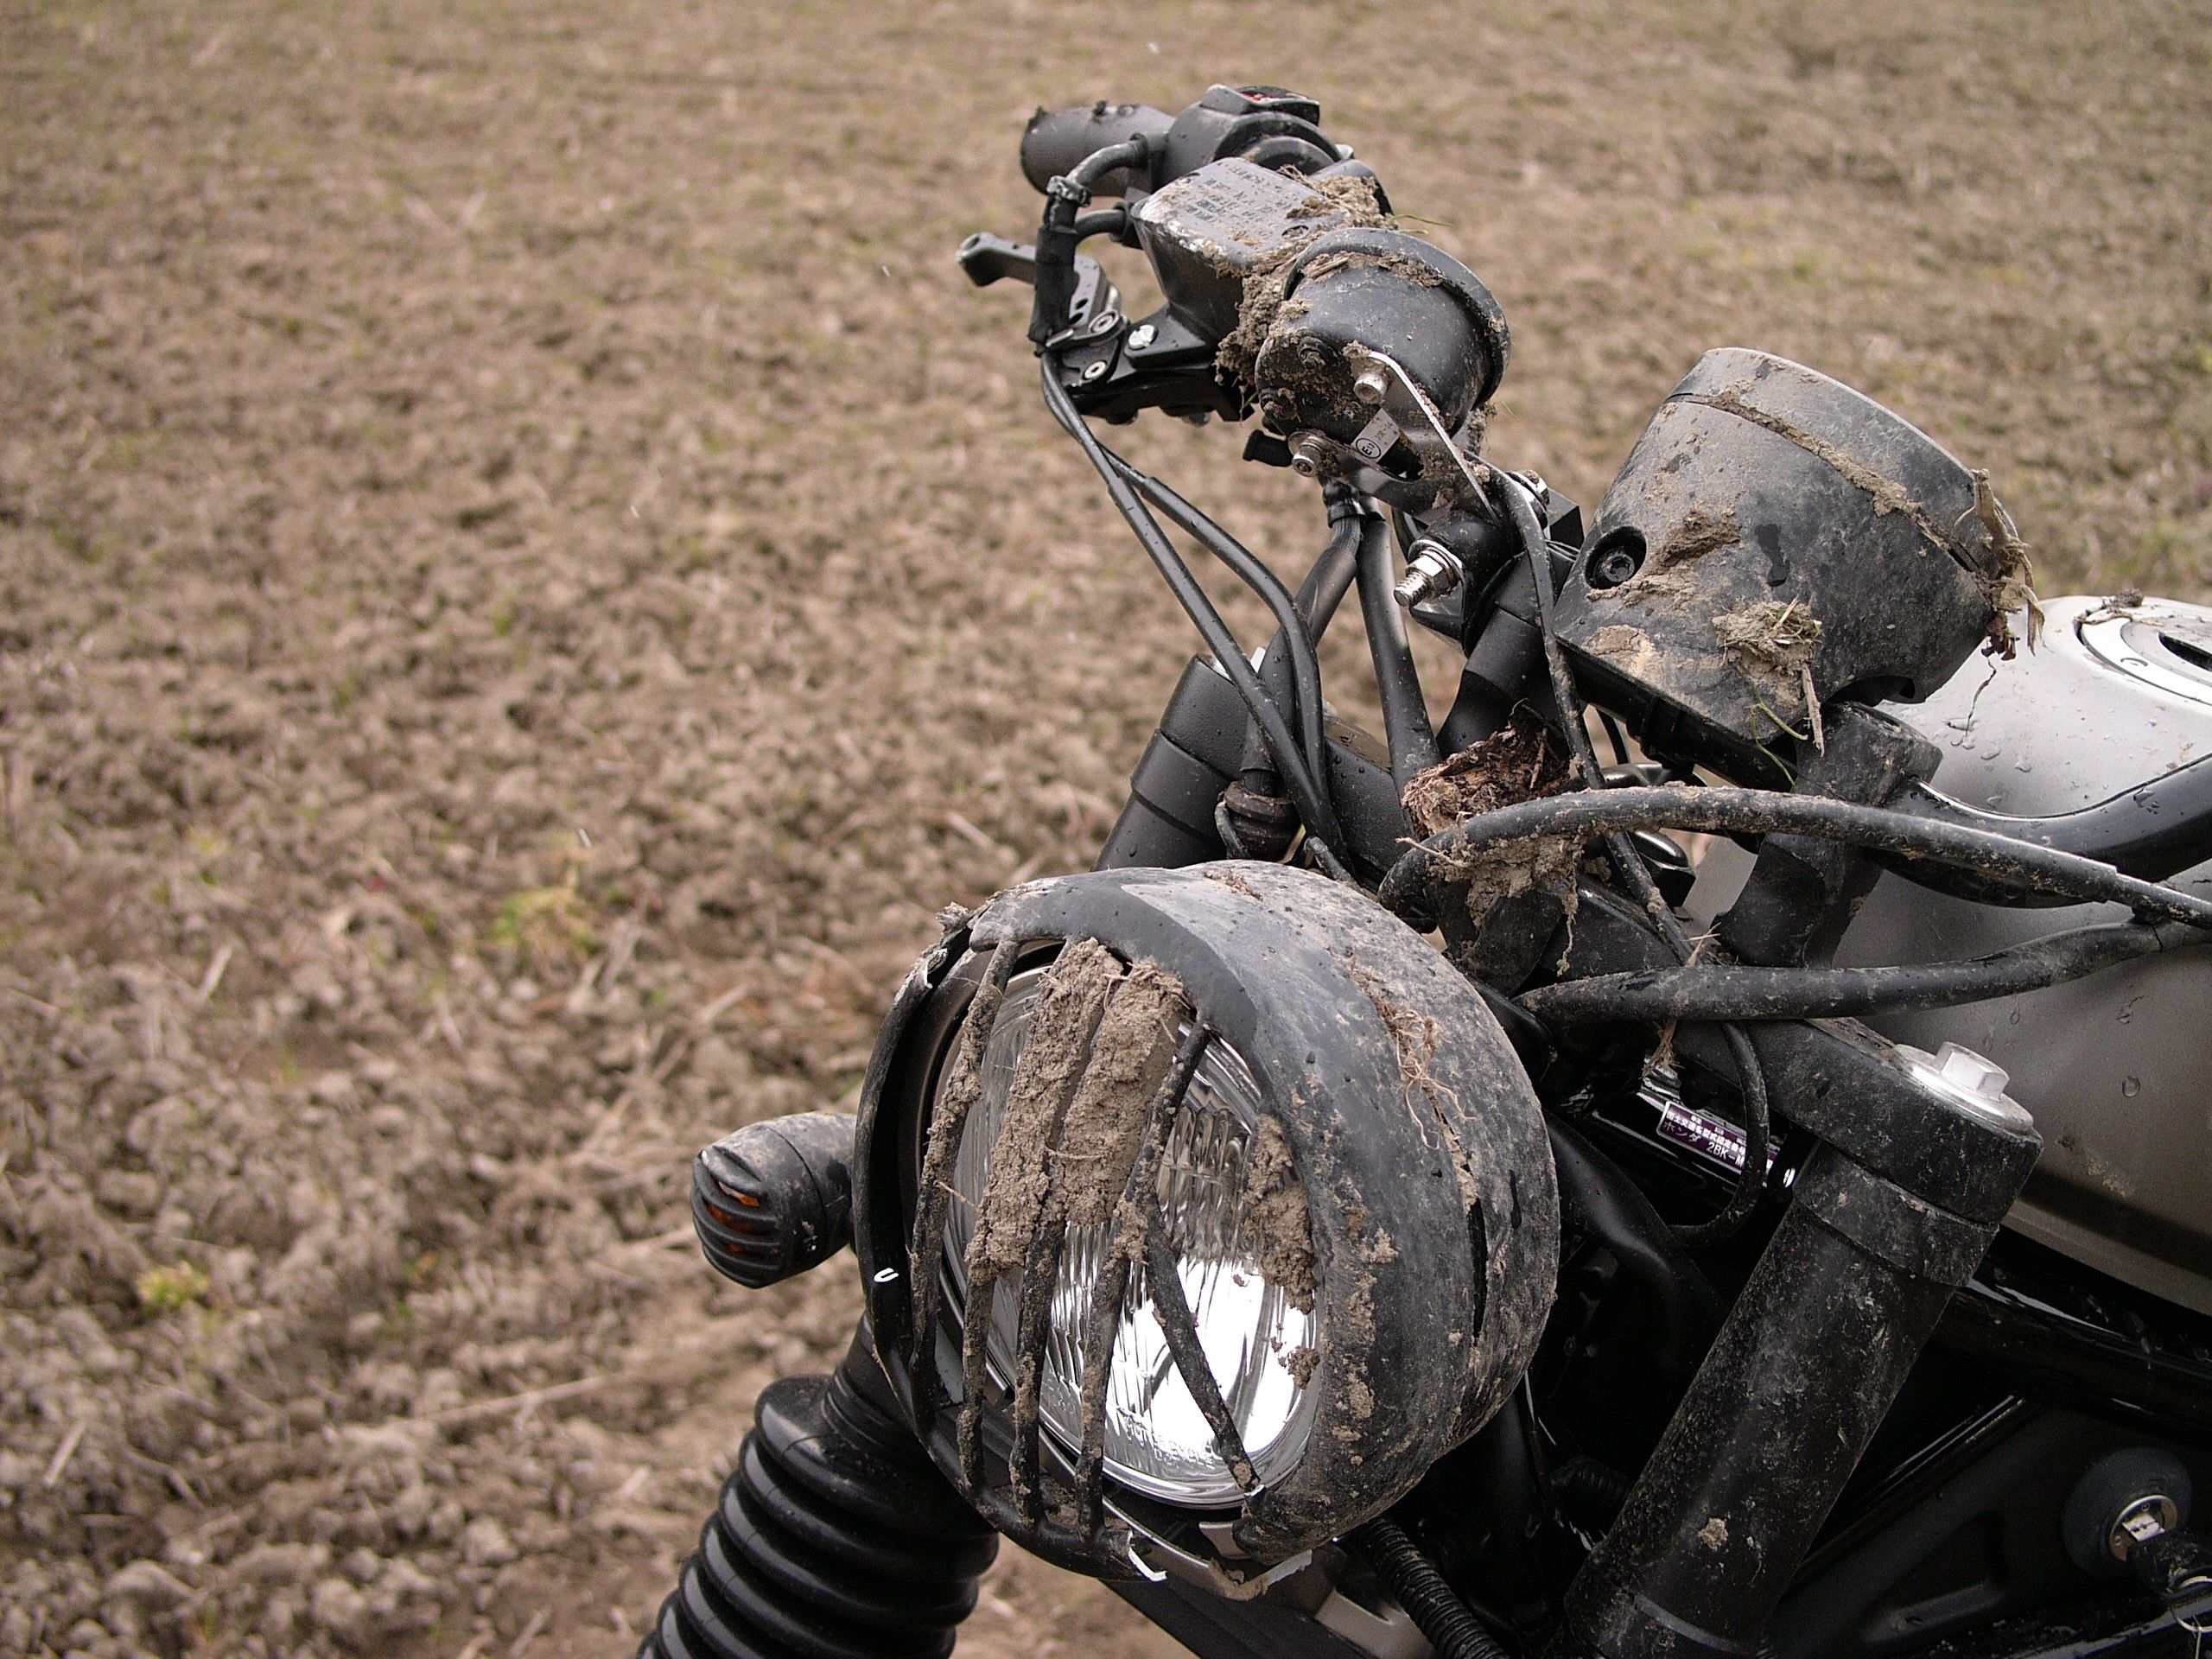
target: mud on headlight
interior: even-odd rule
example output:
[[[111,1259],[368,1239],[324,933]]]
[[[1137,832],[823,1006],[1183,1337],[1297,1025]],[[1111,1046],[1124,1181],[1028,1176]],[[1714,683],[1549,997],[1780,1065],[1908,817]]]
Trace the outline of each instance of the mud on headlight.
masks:
[[[1299,870],[1238,862],[1180,871],[1109,871],[1016,887],[954,925],[908,978],[880,1037],[864,1088],[854,1169],[855,1231],[878,1352],[938,1465],[1000,1529],[1046,1558],[1095,1573],[1192,1572],[1224,1588],[1245,1585],[1385,1509],[1497,1409],[1532,1357],[1554,1291],[1559,1238],[1555,1182],[1541,1110],[1519,1064],[1478,995],[1426,942],[1363,896]]]

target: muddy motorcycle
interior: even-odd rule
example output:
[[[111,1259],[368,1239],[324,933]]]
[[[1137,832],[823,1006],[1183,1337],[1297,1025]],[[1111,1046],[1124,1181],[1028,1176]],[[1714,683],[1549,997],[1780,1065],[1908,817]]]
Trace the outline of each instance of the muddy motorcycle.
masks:
[[[971,237],[958,258],[975,283],[1027,282],[1044,399],[1201,635],[1095,868],[957,911],[895,995],[853,1117],[819,1113],[751,1125],[699,1155],[691,1207],[712,1265],[757,1287],[857,1249],[866,1314],[838,1371],[776,1382],[644,1655],[872,1659],[949,1653],[1000,1538],[1099,1579],[1205,1656],[2097,1655],[2190,1651],[2212,1621],[2212,1534],[2192,1529],[2193,1492],[2212,1483],[2212,611],[2136,595],[2034,600],[2019,532],[1979,474],[1885,408],[1790,360],[1735,347],[1702,357],[1655,414],[1594,515],[1479,446],[1510,352],[1506,319],[1475,274],[1394,221],[1384,185],[1290,92],[1217,86],[1180,115],[1109,105],[1038,115],[1020,160],[1046,201],[1033,244]],[[1317,555],[1295,587],[1096,431],[1147,412],[1255,422],[1243,454],[1315,495]],[[1341,721],[1325,698],[1315,644],[1356,591],[1383,720],[1379,741]],[[1226,565],[1274,619],[1261,650],[1236,638],[1193,575],[1185,546]],[[1408,641],[1425,628],[1465,657],[1448,714],[1433,727]],[[1166,304],[1133,318],[1087,245],[1140,251]]]

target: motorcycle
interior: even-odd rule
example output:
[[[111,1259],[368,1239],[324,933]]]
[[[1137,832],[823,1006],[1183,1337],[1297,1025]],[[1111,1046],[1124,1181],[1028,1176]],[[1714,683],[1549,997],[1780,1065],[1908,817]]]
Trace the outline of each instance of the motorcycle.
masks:
[[[2203,1103],[2212,845],[2212,610],[2134,594],[2037,601],[2020,534],[1987,481],[1890,410],[1796,362],[1739,347],[1705,354],[1656,411],[1594,513],[1482,450],[1485,414],[1510,357],[1506,317],[1475,274],[1395,221],[1383,183],[1290,91],[1217,86],[1180,114],[1106,104],[1036,116],[1020,162],[1046,201],[1033,244],[971,236],[957,257],[975,283],[1027,283],[1042,394],[1205,643],[1174,690],[1096,867],[950,912],[884,1020],[857,1110],[756,1122],[698,1155],[690,1205],[709,1262],[741,1285],[767,1285],[855,1248],[866,1313],[836,1373],[777,1382],[640,1659],[946,1656],[1001,1537],[1111,1587],[1206,1659],[2124,1654],[2191,1651],[2212,1623],[2212,1534],[2191,1529],[2193,1490],[2212,1478],[2212,1118]],[[1317,493],[1327,537],[1296,587],[1096,432],[1146,413],[1255,423],[1243,454]],[[1348,725],[1325,698],[1315,645],[1356,589],[1383,720],[1380,738]],[[1252,589],[1274,620],[1262,649],[1235,638],[1174,534]],[[1448,715],[1433,726],[1408,643],[1415,627],[1452,641],[1464,661]],[[1165,304],[1133,318],[1090,245],[1141,252]]]

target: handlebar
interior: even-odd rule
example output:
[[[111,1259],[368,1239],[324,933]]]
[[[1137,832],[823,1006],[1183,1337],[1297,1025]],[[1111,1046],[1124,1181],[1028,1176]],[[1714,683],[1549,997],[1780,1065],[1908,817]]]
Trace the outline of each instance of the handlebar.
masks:
[[[1020,149],[1020,166],[1028,183],[1042,193],[1053,178],[1068,173],[1093,153],[1140,137],[1152,143],[1163,139],[1173,124],[1173,118],[1157,109],[1136,104],[1112,105],[1102,100],[1091,105],[1047,111],[1040,106],[1025,129]],[[1124,168],[1113,170],[1095,182],[1094,192],[1106,195],[1124,194],[1132,185],[1149,181],[1149,172]]]
[[[1215,161],[1236,156],[1268,168],[1310,174],[1351,158],[1350,150],[1333,143],[1320,130],[1320,106],[1313,99],[1280,87],[1214,86],[1197,102],[1174,117],[1146,105],[1106,102],[1051,111],[1039,108],[1031,119],[1020,144],[1020,163],[1026,178],[1039,192],[1102,149],[1133,140],[1143,140],[1147,152],[1141,163],[1116,166],[1090,182],[1094,194],[1110,196],[1159,188]]]

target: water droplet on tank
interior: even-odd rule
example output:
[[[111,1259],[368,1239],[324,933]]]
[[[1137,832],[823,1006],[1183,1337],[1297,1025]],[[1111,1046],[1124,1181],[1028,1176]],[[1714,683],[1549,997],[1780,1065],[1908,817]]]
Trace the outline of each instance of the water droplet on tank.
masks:
[[[2024,759],[2015,764],[2015,771],[2024,775],[2032,772],[2032,765],[2031,761]]]
[[[2139,1095],[2140,1090],[2139,1079],[2134,1076],[2128,1076],[2122,1080],[2120,1090],[2124,1097],[2133,1098]]]

